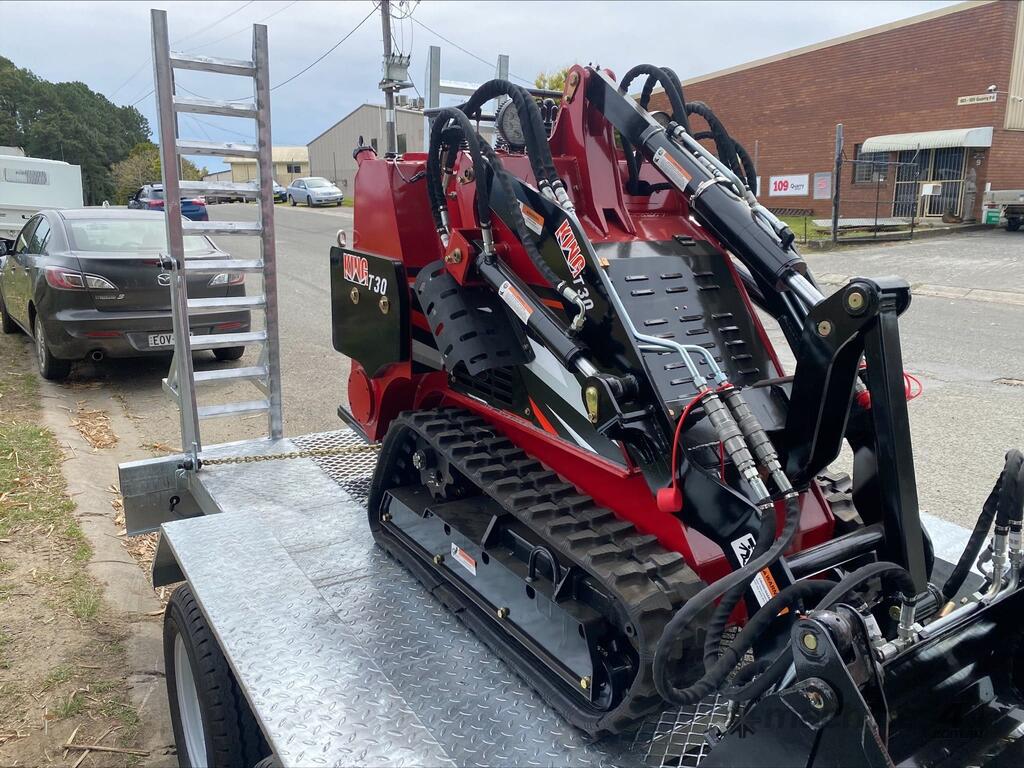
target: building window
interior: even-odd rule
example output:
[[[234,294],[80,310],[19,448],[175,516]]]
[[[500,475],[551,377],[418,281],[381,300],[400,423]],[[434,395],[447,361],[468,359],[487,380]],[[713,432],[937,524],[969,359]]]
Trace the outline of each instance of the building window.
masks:
[[[290,174],[296,174],[301,173],[301,164],[286,164],[286,172]]]
[[[866,153],[861,151],[861,144],[855,144],[855,151],[853,183],[874,183],[876,172],[878,181],[885,181],[887,177],[888,152],[870,152]]]
[[[407,151],[407,137],[405,133],[401,133],[397,135],[397,150],[398,154],[405,154]]]

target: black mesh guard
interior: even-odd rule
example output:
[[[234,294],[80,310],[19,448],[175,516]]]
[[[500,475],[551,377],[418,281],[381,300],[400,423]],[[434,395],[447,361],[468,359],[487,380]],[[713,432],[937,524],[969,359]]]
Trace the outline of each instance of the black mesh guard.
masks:
[[[522,364],[532,359],[533,355],[521,326],[510,318],[508,311],[493,291],[485,287],[461,287],[445,268],[443,261],[439,260],[426,265],[419,273],[415,282],[415,290],[438,346],[444,368],[451,373],[461,362],[469,374],[474,376],[491,369]]]

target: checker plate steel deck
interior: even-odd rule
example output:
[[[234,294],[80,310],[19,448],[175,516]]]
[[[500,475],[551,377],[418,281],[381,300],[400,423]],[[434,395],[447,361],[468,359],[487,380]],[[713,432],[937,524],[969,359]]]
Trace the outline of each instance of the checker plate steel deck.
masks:
[[[205,467],[198,475],[218,514],[163,524],[163,535],[186,575],[270,741],[284,765],[633,766],[697,766],[707,749],[702,735],[710,724],[725,722],[725,707],[712,699],[683,711],[674,709],[649,717],[634,733],[596,742],[567,724],[398,564],[374,545],[367,526],[364,505],[375,454],[360,454]],[[361,443],[349,429],[280,440],[207,449],[205,457],[340,447]]]

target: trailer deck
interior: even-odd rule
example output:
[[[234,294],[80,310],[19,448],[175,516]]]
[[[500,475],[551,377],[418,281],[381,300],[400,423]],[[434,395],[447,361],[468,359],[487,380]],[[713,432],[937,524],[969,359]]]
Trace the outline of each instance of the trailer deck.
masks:
[[[368,529],[364,505],[376,454],[369,452],[263,461],[259,457],[286,452],[358,447],[362,439],[349,429],[279,440],[256,440],[205,449],[204,458],[249,457],[236,463],[209,465],[196,473],[175,472],[178,483],[192,482],[193,516],[164,523],[153,579],[158,584],[187,579],[281,765],[634,766],[697,766],[706,751],[705,730],[727,720],[726,707],[715,699],[650,716],[634,733],[595,742],[567,724],[403,568],[374,545]],[[121,465],[130,530],[138,531],[146,516],[132,515],[132,494],[154,498],[152,478],[166,475],[171,457]],[[940,558],[954,561],[966,538],[966,531],[930,517],[926,520]],[[176,511],[191,509],[179,500]]]

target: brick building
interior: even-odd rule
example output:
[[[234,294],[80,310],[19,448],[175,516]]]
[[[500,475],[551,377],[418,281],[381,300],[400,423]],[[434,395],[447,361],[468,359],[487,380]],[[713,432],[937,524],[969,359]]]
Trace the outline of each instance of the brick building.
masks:
[[[968,220],[978,218],[984,189],[1024,188],[1024,5],[1008,1],[967,2],[684,81],[685,98],[707,102],[731,132],[757,159],[760,199],[771,209],[810,209],[819,217],[830,213],[836,123],[844,124],[845,142],[840,184],[843,218],[871,216],[877,204],[881,216],[941,216],[948,213]],[[921,199],[922,184],[940,182],[940,194]],[[665,94],[656,91],[651,109],[667,109]]]

